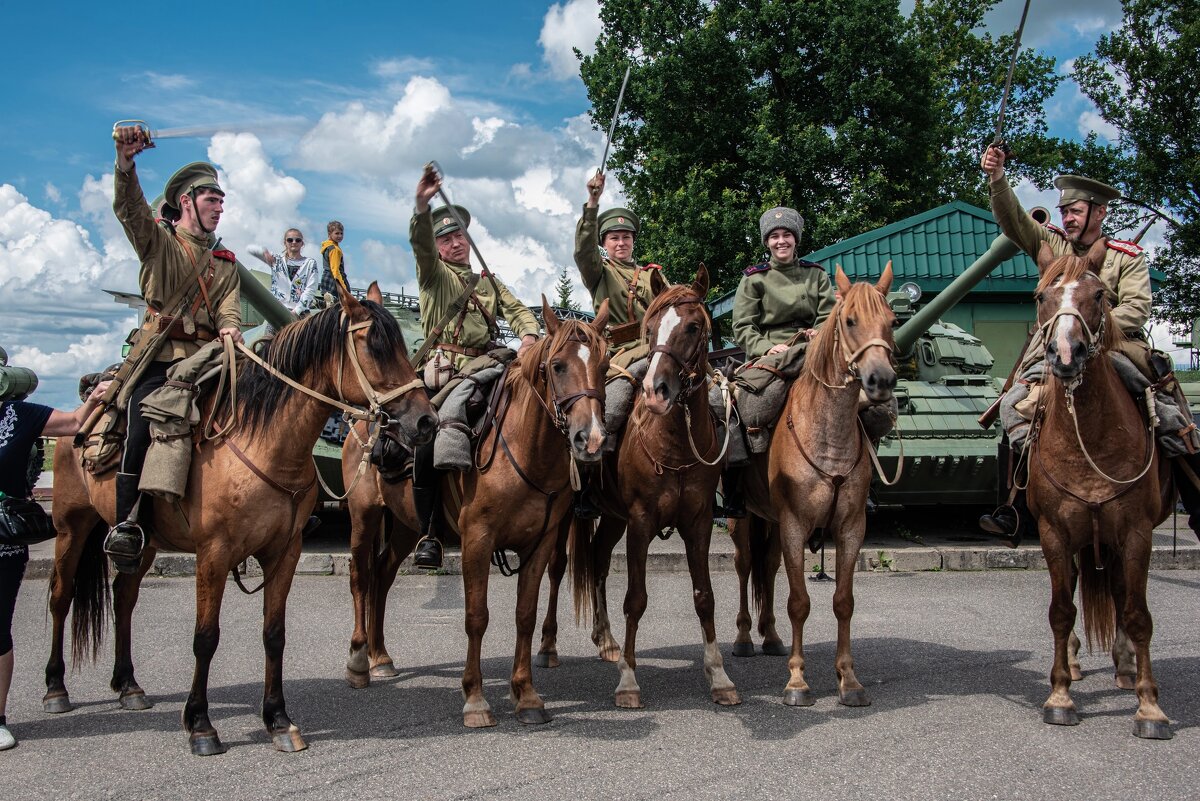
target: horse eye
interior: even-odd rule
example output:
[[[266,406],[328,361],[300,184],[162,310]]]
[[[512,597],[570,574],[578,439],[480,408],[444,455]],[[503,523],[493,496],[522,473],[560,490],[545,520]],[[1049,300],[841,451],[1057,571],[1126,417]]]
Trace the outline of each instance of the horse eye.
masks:
[[[1039,304],[1042,303],[1044,298],[1041,292],[1035,294],[1034,298],[1035,302]]]
[[[1100,289],[1095,292],[1094,296],[1095,302],[1100,303],[1104,297],[1104,293],[1103,289]]]
[[[901,327],[902,323],[899,319],[893,318],[891,325],[891,329],[895,330]]]
[[[845,325],[849,327],[853,327],[857,324],[853,317],[846,317],[845,320]]]
[[[552,368],[556,374],[560,375],[566,372],[566,365],[560,360],[556,359],[551,362]]]
[[[699,324],[694,322],[693,322],[688,325],[687,330],[688,334],[696,334],[699,330]]]

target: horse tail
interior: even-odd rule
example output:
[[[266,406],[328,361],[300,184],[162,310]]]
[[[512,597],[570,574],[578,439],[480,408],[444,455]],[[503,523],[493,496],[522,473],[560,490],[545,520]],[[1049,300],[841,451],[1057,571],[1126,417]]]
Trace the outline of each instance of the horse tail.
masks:
[[[576,626],[582,620],[590,618],[592,614],[595,577],[594,541],[595,521],[575,517],[571,522],[567,545]]]
[[[756,515],[749,515],[744,523],[748,528],[748,538],[751,570],[750,577],[753,612],[756,618],[761,616],[762,606],[767,590],[767,563],[770,547],[770,534],[767,522]]]
[[[1112,552],[1106,548],[1102,553],[1102,564],[1097,564],[1091,548],[1085,548],[1080,552],[1079,565],[1080,589],[1085,634],[1089,650],[1097,647],[1104,651],[1110,650],[1116,633],[1116,613],[1112,590],[1113,571],[1119,569]]]
[[[86,660],[95,663],[104,638],[109,611],[111,607],[108,560],[103,551],[103,542],[108,530],[107,524],[100,518],[88,533],[75,573],[72,590],[72,665],[78,665]]]

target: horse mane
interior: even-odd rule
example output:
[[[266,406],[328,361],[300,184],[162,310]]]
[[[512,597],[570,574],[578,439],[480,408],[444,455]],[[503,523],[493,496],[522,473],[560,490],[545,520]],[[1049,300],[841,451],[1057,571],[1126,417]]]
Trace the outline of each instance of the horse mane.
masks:
[[[838,300],[826,321],[818,330],[806,354],[802,370],[833,384],[831,376],[841,369],[839,362],[841,354],[837,346],[836,321],[842,316],[857,317],[885,316],[890,310],[885,297],[876,289],[875,284],[865,281],[854,283],[844,297]]]
[[[571,332],[581,332],[589,348],[602,352],[607,350],[607,342],[587,324],[578,320],[565,320],[560,322],[558,332],[553,336],[545,335],[537,339],[517,361],[517,370],[509,370],[506,376],[506,386],[511,390],[512,384],[518,376],[522,377],[532,386],[536,386],[541,366],[545,361],[552,346],[559,341],[566,339],[579,339]]]
[[[1082,280],[1089,274],[1103,287],[1103,283],[1095,273],[1090,270],[1086,258],[1068,254],[1056,258],[1042,274],[1035,291],[1039,295],[1051,287],[1059,283]],[[1104,330],[1100,345],[1100,352],[1109,351],[1125,339],[1124,332],[1120,330],[1112,318],[1110,301],[1106,290],[1104,297],[1103,317],[1104,321]]]
[[[342,313],[341,306],[334,306],[287,325],[273,339],[263,343],[258,353],[267,363],[288,377],[301,382],[315,365],[330,364],[343,352],[349,320]],[[241,425],[252,435],[264,429],[297,390],[247,359],[239,367],[236,413]],[[373,323],[367,334],[367,349],[371,357],[385,368],[400,368],[397,352],[407,352],[402,332],[395,320],[383,307],[373,301],[360,301]]]

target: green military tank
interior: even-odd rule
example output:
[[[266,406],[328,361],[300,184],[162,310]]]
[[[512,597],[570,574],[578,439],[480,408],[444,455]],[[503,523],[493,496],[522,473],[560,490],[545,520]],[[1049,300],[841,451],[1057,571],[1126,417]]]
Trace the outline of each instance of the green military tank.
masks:
[[[872,491],[873,500],[880,506],[995,505],[999,490],[1001,429],[998,421],[983,429],[977,420],[999,397],[1003,382],[991,375],[995,360],[981,340],[957,326],[939,318],[967,294],[999,264],[1017,254],[1019,248],[1005,236],[996,237],[989,249],[935,298],[918,309],[915,305],[922,295],[916,283],[905,284],[888,299],[902,325],[895,331],[898,417],[896,429],[881,442],[878,453],[886,476],[894,477],[902,451],[905,465],[899,482],[888,487],[876,478]]]

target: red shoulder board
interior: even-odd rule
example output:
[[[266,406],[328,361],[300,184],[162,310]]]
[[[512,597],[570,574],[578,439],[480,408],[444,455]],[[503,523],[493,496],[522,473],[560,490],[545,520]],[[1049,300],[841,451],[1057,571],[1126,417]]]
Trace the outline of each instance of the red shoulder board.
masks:
[[[769,263],[761,263],[759,264],[753,265],[744,269],[744,275],[749,276],[758,273],[769,271],[771,268]]]
[[[214,250],[212,255],[216,258],[232,263],[236,262],[236,257],[234,253],[227,249],[222,249],[220,250]]]
[[[1121,240],[1110,240],[1107,241],[1107,247],[1134,257],[1141,255],[1144,249],[1138,245],[1132,242]]]
[[[1067,238],[1066,232],[1059,227],[1047,222],[1043,225],[1046,229],[1056,234],[1065,239]]]
[[[655,263],[647,263],[643,269],[650,269],[661,270],[663,269],[662,265]]]

